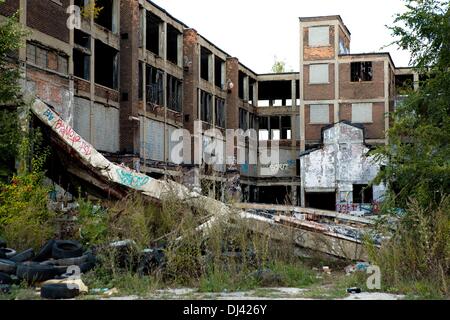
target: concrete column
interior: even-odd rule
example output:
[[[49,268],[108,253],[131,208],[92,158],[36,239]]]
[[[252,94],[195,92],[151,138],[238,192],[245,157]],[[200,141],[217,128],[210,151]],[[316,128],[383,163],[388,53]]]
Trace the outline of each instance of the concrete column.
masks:
[[[297,117],[293,116],[291,118],[291,144],[294,148],[296,145],[296,130],[297,125],[295,124],[296,118]],[[291,106],[294,111],[296,108],[296,98],[297,100],[296,93],[296,81],[295,79],[291,81]]]

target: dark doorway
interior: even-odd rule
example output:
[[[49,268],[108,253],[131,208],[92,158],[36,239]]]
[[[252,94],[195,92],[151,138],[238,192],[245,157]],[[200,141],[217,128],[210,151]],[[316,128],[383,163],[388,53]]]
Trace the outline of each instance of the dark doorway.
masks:
[[[306,207],[311,208],[323,210],[328,210],[335,211],[336,209],[336,193],[334,192],[326,192],[320,193],[321,192],[316,192],[314,193],[306,193],[305,196],[305,203]]]

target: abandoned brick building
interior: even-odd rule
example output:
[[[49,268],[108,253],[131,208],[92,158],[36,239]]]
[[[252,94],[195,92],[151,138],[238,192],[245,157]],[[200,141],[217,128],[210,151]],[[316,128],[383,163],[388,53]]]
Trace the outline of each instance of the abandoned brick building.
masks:
[[[202,190],[222,200],[229,181],[239,181],[242,202],[283,203],[334,210],[342,200],[339,194],[346,191],[348,203],[373,204],[381,190],[364,187],[369,183],[369,177],[315,186],[307,176],[311,171],[306,166],[312,153],[333,144],[340,146],[329,134],[336,131],[340,137],[354,134],[353,144],[359,144],[358,150],[367,150],[373,146],[387,143],[386,130],[392,121],[385,115],[394,109],[401,96],[403,86],[418,86],[418,75],[408,68],[396,68],[389,53],[350,54],[351,35],[340,16],[309,17],[299,19],[300,45],[300,72],[273,74],[257,74],[224,51],[150,1],[144,0],[96,0],[102,9],[97,17],[82,17],[80,28],[67,28],[71,5],[85,6],[86,0],[7,0],[0,7],[0,21],[18,10],[20,22],[32,31],[19,53],[20,64],[26,77],[26,89],[54,108],[79,134],[110,159],[156,178],[170,177],[192,186],[207,186]],[[237,168],[182,165],[171,163],[171,133],[179,127],[192,131],[195,120],[203,121],[204,128],[226,128],[257,129],[260,141],[280,141],[280,161],[276,175],[262,178],[259,165],[241,165]],[[338,123],[340,130],[328,130]],[[360,166],[363,160],[354,164]]]

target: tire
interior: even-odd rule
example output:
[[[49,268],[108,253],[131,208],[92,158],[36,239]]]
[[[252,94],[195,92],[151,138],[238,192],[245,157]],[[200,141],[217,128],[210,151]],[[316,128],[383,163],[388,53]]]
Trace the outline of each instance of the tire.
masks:
[[[6,241],[4,239],[0,238],[0,248],[6,248]]]
[[[62,266],[71,266],[75,265],[79,266],[85,263],[90,261],[95,260],[95,258],[92,253],[88,252],[81,256],[80,257],[63,259],[55,260],[54,263],[55,265]]]
[[[0,272],[0,285],[4,284],[8,285],[12,284],[13,280],[12,282],[11,276],[5,273]]]
[[[51,258],[52,256],[53,244],[54,246],[55,240],[50,240],[42,247],[38,254],[34,257],[33,261],[38,262],[42,262],[47,260]]]
[[[52,257],[55,259],[63,259],[79,257],[82,255],[83,251],[82,245],[78,242],[74,241],[64,241],[60,240],[55,242],[53,245],[52,253]]]
[[[17,266],[16,274],[19,279],[24,280],[30,283],[40,282],[52,279],[57,275],[58,271],[52,266],[48,265],[44,265],[36,263],[22,263]]]
[[[69,289],[67,285],[65,284],[47,284],[42,286],[41,291],[41,297],[47,299],[70,299],[74,298],[80,294],[79,290],[77,289]]]
[[[17,254],[10,259],[12,261],[19,263],[31,260],[35,255],[34,251],[33,249],[29,249]]]
[[[80,272],[82,273],[86,273],[90,271],[95,268],[95,264],[96,264],[95,260],[93,261],[89,261],[80,265]]]
[[[9,274],[14,274],[16,273],[17,265],[15,262],[8,260],[4,259],[0,259],[0,272],[6,273]]]
[[[6,258],[7,259],[9,259],[16,255],[17,253],[16,251],[10,248],[2,248],[1,247],[0,252],[2,252]]]
[[[7,294],[9,294],[11,290],[11,286],[8,284],[0,284],[0,293]]]

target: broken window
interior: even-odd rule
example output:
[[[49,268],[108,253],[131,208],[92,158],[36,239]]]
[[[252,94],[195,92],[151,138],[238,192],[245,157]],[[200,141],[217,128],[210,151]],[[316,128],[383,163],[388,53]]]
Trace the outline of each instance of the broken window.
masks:
[[[73,51],[73,58],[74,76],[81,78],[85,80],[90,80],[90,55],[87,54],[79,50],[74,48]]]
[[[308,40],[309,38],[308,43],[310,47],[329,46],[330,44],[329,30],[329,26],[321,26],[319,27],[310,27],[308,30]]]
[[[157,55],[160,55],[160,27],[162,23],[162,21],[159,17],[152,13],[148,11],[147,10],[146,33],[146,49],[152,52]]]
[[[414,88],[414,75],[412,74],[406,74],[404,75],[396,75],[395,78],[395,83],[396,89],[398,94],[406,94],[413,90]]]
[[[352,63],[351,64],[351,82],[372,81],[373,77],[373,75],[372,62],[354,62]]]
[[[278,116],[273,116],[271,117],[270,118],[270,131],[271,135],[270,139],[275,141],[280,140],[280,117]]]
[[[269,124],[268,117],[259,117],[258,120],[258,127],[259,131],[258,132],[259,140],[264,141],[270,140],[269,139]]]
[[[240,108],[239,111],[239,128],[245,130],[249,129],[248,128],[247,116],[248,112],[244,109]]]
[[[118,88],[118,51],[115,49],[105,44],[98,40],[95,40],[95,83],[96,83],[109,88],[116,89]]]
[[[181,112],[182,110],[182,81],[170,75],[168,75],[167,78],[167,106],[168,108],[177,112]]]
[[[316,105],[310,105],[310,124],[327,124],[330,122],[329,117],[329,105],[323,104],[320,104]]]
[[[144,63],[140,62],[139,63],[138,80],[138,87],[139,85],[138,92],[138,98],[141,102],[143,99],[143,91],[144,93],[143,86],[143,76],[145,65]]]
[[[176,65],[178,65],[178,57],[179,51],[178,53],[179,43],[178,44],[180,32],[177,29],[172,26],[168,24],[167,25],[167,60],[171,62]]]
[[[149,65],[147,65],[146,76],[146,83],[147,91],[146,89],[147,99],[147,103],[154,105],[163,106],[163,84],[164,72]]]
[[[200,106],[201,120],[208,123],[212,123],[212,95],[208,93],[201,90],[200,91]]]
[[[256,115],[254,113],[250,113],[249,116],[249,127],[250,129],[254,129],[256,128],[255,124],[256,126]]]
[[[356,103],[352,104],[352,123],[371,123],[372,121],[372,114],[373,104],[371,103]]]
[[[328,64],[314,64],[309,66],[309,83],[312,84],[325,84],[329,83],[329,68]]]
[[[80,46],[83,48],[88,49],[90,49],[91,45],[91,40],[90,35],[77,29],[75,29],[74,32],[74,41],[75,45]]]
[[[239,71],[239,99],[244,100],[244,94],[245,88],[244,90],[245,84],[245,73],[244,73],[241,71]]]
[[[27,55],[27,61],[39,67],[46,69],[50,69],[54,71],[64,74],[68,74],[68,60],[67,56],[59,54],[55,51],[44,48],[39,46],[32,43],[27,43],[26,47]]]
[[[291,121],[291,117],[289,116],[282,116],[281,119],[281,139],[284,140],[290,140],[292,137],[292,131],[291,126],[292,128]]]
[[[225,128],[225,120],[226,115],[225,108],[225,100],[224,100],[220,98],[216,98],[215,105],[215,123],[217,127]]]
[[[212,54],[209,50],[203,47],[201,47],[201,64],[200,68],[201,78],[207,81],[211,80],[210,79],[210,58]]]
[[[73,50],[74,75],[85,80],[90,80],[90,67],[91,49],[90,51],[91,43],[91,37],[87,34],[75,28],[74,33],[74,38],[75,46]]]
[[[224,70],[225,62],[221,59],[219,57],[215,56],[214,60],[215,64],[215,86],[216,86],[222,89],[224,88],[224,78],[225,80],[224,74]]]
[[[102,8],[99,13],[97,17],[95,19],[95,23],[111,31],[116,32],[114,24],[116,23],[115,19],[115,15],[114,0],[96,0],[95,6],[99,8]]]
[[[373,188],[370,186],[362,184],[354,184],[353,187],[353,203],[364,204],[368,204],[373,202]]]

